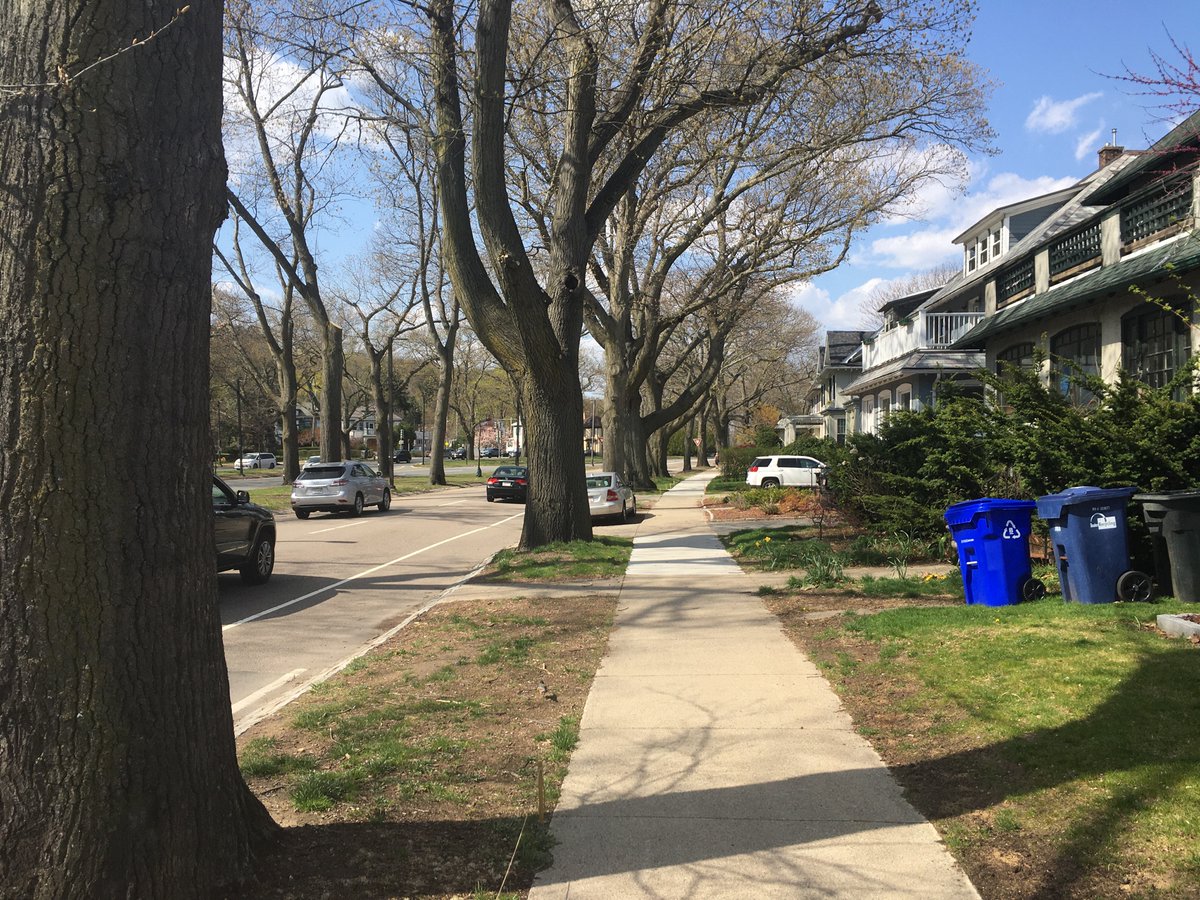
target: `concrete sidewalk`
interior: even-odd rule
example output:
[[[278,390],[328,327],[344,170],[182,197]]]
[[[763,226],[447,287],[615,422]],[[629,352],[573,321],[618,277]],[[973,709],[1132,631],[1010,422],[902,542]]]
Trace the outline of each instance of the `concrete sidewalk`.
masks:
[[[809,660],[785,637],[777,621],[752,593],[756,584],[731,561],[696,505],[711,474],[694,477],[665,494],[639,529],[608,650],[585,706],[580,737],[552,823],[555,864],[537,877],[530,900],[611,898],[979,897],[928,823],[910,807],[876,753],[854,731],[836,696]]]

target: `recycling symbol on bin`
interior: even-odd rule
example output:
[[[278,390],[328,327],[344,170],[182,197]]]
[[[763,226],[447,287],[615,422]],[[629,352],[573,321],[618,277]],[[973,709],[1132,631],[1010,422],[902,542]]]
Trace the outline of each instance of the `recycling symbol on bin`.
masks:
[[[1020,531],[1011,519],[1006,521],[1002,536],[1004,539],[1013,540],[1021,538],[1021,532]]]

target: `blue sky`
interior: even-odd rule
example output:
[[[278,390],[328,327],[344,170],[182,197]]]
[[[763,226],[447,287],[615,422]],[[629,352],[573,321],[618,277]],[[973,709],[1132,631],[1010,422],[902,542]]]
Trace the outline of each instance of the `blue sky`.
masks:
[[[1150,3],[1119,3],[1109,0],[982,1],[968,55],[988,72],[996,86],[988,109],[998,155],[972,158],[966,194],[932,186],[919,197],[921,213],[913,219],[882,223],[863,233],[853,246],[847,263],[795,290],[795,299],[827,328],[857,328],[862,326],[862,301],[877,284],[961,259],[961,249],[950,241],[974,221],[996,207],[1067,186],[1095,169],[1098,149],[1112,140],[1111,129],[1117,128],[1117,143],[1129,149],[1143,149],[1170,130],[1148,98],[1135,95],[1131,86],[1108,77],[1125,71],[1152,72],[1151,48],[1174,62],[1170,37],[1200,53],[1200,4],[1195,0],[1162,0]]]

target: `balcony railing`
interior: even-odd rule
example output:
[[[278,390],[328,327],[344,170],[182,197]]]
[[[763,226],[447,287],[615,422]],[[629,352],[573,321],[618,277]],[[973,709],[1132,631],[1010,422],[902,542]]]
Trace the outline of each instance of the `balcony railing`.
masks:
[[[867,370],[900,357],[914,350],[935,349],[945,349],[962,336],[984,318],[983,312],[930,313],[920,312],[909,322],[885,331],[881,331],[864,341],[863,354],[863,369]]]
[[[1190,179],[1172,181],[1153,192],[1123,206],[1120,215],[1121,238],[1123,244],[1127,245],[1150,237],[1166,229],[1185,221],[1190,212],[1192,203],[1192,183]]]
[[[923,314],[925,339],[923,348],[936,349],[945,348],[964,335],[984,318],[984,312],[960,312],[956,313],[931,313]]]
[[[1049,270],[1051,277],[1055,276],[1088,262],[1099,259],[1101,252],[1101,232],[1099,222],[1095,222],[1088,226],[1064,237],[1049,246]]]

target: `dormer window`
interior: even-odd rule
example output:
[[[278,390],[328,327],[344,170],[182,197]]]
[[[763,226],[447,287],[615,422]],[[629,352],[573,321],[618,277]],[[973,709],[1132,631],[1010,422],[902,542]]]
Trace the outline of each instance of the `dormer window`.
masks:
[[[964,245],[964,270],[968,274],[986,265],[1001,255],[1002,243],[1002,226],[998,226],[973,237]]]

